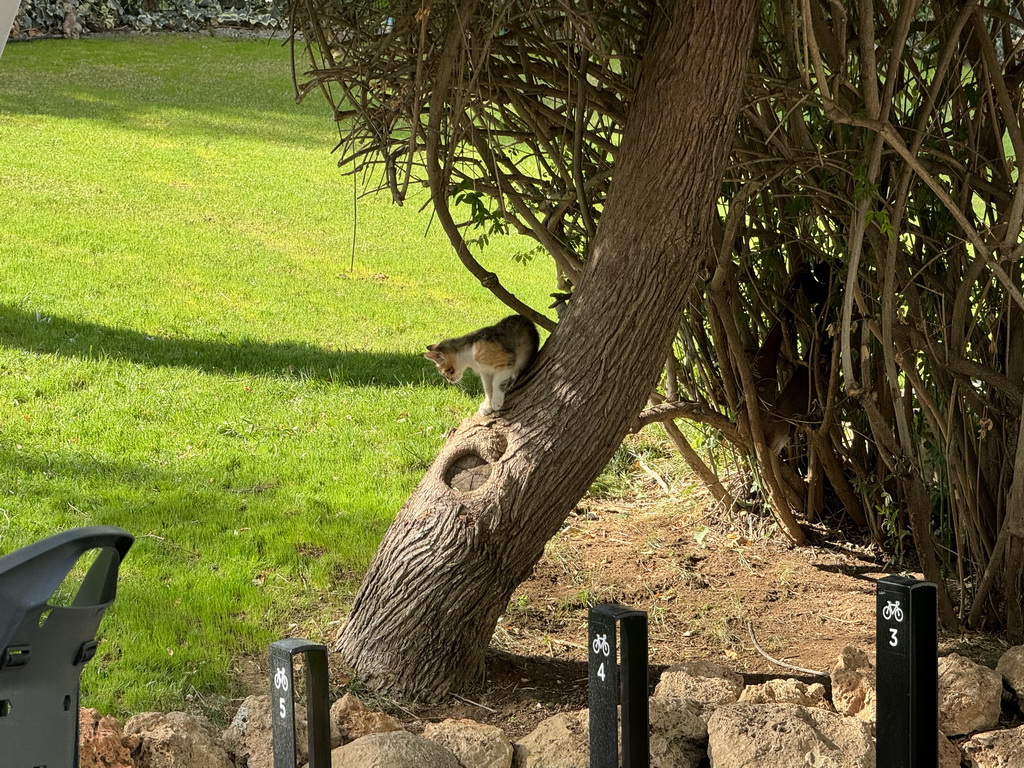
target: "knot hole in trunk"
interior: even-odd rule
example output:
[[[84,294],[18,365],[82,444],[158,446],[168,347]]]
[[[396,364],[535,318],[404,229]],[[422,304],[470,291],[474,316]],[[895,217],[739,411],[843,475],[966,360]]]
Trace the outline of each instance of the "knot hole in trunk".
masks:
[[[502,435],[491,434],[490,438],[472,447],[468,447],[455,453],[445,469],[443,477],[446,485],[456,491],[474,491],[486,484],[490,477],[493,463],[500,459],[507,447],[507,442]]]
[[[490,476],[491,466],[484,458],[475,453],[470,452],[464,454],[452,462],[447,468],[444,476],[446,484],[452,489],[462,491],[472,491],[482,487]]]

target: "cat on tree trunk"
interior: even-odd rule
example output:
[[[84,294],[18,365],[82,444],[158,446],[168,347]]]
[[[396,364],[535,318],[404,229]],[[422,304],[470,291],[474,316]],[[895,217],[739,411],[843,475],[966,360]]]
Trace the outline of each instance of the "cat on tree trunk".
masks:
[[[759,4],[753,0],[692,0],[637,5],[645,13],[638,53],[640,65],[616,155],[614,175],[598,226],[582,221],[592,237],[588,260],[577,281],[576,266],[562,253],[558,264],[576,285],[569,308],[501,410],[472,416],[458,427],[390,527],[366,575],[340,639],[340,648],[365,686],[399,697],[433,699],[481,681],[485,652],[497,622],[515,588],[528,576],[544,549],[635,422],[660,373],[701,256],[734,130],[744,72]],[[437,41],[438,64],[417,76],[431,78],[425,105],[429,120],[422,138],[435,211],[465,263],[469,251],[448,212],[451,164],[435,133],[450,116],[471,107],[443,102],[450,80],[466,65],[463,24],[454,23],[447,39]],[[428,14],[492,12],[493,6],[468,1],[453,5],[433,3]],[[587,87],[585,58],[563,57],[562,65],[581,69],[580,88]],[[510,300],[510,306],[551,328],[551,321]],[[480,157],[502,158],[482,144]],[[493,275],[477,275],[496,292]],[[567,180],[584,190],[588,178]],[[461,481],[465,471],[474,472],[474,483]]]
[[[487,327],[461,337],[448,339],[428,347],[424,356],[435,363],[439,373],[450,382],[458,384],[467,368],[475,370],[481,378],[486,393],[478,413],[486,416],[502,409],[507,391],[535,357],[539,344],[539,336],[534,324],[526,318],[514,314],[494,325]]]

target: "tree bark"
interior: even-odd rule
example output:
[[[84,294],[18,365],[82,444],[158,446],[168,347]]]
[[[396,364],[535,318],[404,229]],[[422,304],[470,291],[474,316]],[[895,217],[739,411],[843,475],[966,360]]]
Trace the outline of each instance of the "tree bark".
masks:
[[[528,576],[543,550],[632,426],[655,383],[683,312],[685,299],[708,239],[708,228],[732,138],[758,3],[754,0],[695,0],[656,4],[642,72],[622,140],[615,175],[590,258],[567,314],[497,416],[468,418],[456,431],[390,527],[359,591],[340,648],[364,685],[402,698],[431,699],[480,681],[484,672],[484,651],[514,589]]]

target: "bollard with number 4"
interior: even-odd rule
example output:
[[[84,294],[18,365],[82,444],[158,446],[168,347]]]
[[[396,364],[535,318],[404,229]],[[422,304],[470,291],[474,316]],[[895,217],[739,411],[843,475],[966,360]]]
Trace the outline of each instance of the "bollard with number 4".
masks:
[[[293,661],[294,655],[305,654],[305,669],[309,768],[331,768],[329,720],[329,692],[327,654],[325,646],[298,639],[287,639],[273,642],[270,649],[270,682],[274,768],[296,768],[297,762],[296,748]]]
[[[877,581],[876,604],[876,768],[933,768],[938,762],[937,588],[935,584],[899,576],[889,576]]]
[[[588,626],[590,730],[590,768],[619,768],[619,708],[621,704],[621,730],[622,764],[625,768],[646,768],[649,764],[649,733],[647,616],[645,612],[616,605],[600,605],[590,608]]]

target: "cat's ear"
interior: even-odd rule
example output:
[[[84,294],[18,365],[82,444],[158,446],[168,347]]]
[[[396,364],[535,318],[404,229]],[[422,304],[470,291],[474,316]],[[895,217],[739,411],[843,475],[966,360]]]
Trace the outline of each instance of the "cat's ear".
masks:
[[[435,351],[436,349],[435,345],[431,345],[427,347],[428,351],[424,353],[424,357],[435,362],[439,361],[443,359],[443,355],[441,352]]]

